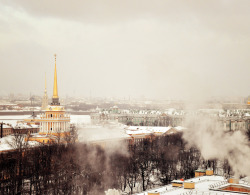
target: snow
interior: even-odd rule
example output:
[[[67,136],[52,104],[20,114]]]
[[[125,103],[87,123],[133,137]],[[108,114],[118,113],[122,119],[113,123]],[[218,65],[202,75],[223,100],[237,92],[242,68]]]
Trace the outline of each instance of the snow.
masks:
[[[3,128],[12,128],[12,126],[10,125],[3,124]]]
[[[176,129],[180,131],[186,129],[187,129],[187,128],[180,126],[176,126],[178,127],[173,127]]]
[[[36,128],[39,128],[39,125],[32,124],[28,125],[25,123],[17,123],[15,127],[14,125],[15,128],[22,129]]]
[[[14,136],[13,135],[10,135],[6,136],[2,138],[0,138],[0,151],[4,151],[13,150],[13,147],[12,147],[8,144],[14,141],[13,140]],[[41,143],[39,143],[35,141],[28,141],[28,146],[31,147],[37,146]],[[39,136],[38,132],[37,134],[33,134],[31,135],[36,135],[37,138]]]
[[[10,142],[8,143],[12,142],[13,136],[12,135],[8,135],[8,136],[1,138],[0,139],[0,151],[4,151],[14,149],[7,143]]]
[[[210,190],[210,185],[214,184],[218,184],[224,182],[226,182],[225,178],[221,176],[217,176],[213,175],[214,176],[203,176],[190,179],[183,181],[186,182],[194,182],[195,184],[195,189],[191,190],[189,189],[185,189],[182,187],[172,187],[172,185],[170,184],[166,186],[161,187],[149,190],[145,192],[139,193],[136,195],[148,195],[148,193],[157,192],[158,192],[162,195],[169,195],[184,194],[189,192],[193,192],[193,194],[203,194],[218,195],[222,194],[221,195],[225,194],[225,192],[226,191],[216,191]],[[229,195],[230,195],[236,194],[232,192],[232,193],[227,192],[226,194]],[[243,193],[236,193],[239,194],[245,194]],[[250,187],[248,184],[247,187]]]
[[[130,135],[146,134],[159,133],[163,134],[167,132],[168,131],[174,127],[169,126],[167,127],[151,126],[130,126],[126,128],[126,133]],[[180,126],[178,126],[176,127],[173,128],[176,129],[179,131],[186,129],[187,128]]]

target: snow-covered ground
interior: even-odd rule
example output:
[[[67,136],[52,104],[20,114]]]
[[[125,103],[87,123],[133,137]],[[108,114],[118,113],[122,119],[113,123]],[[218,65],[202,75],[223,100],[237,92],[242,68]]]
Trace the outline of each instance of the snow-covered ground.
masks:
[[[10,135],[6,136],[2,138],[0,138],[0,151],[4,151],[11,150],[15,149],[11,146],[13,144],[11,144],[13,141],[14,137],[13,135]],[[39,145],[39,143],[35,141],[29,141],[28,143],[28,147],[31,147]]]
[[[12,135],[8,135],[8,136],[1,138],[0,139],[0,151],[12,150],[13,149],[9,143],[11,143],[13,138],[13,136]]]

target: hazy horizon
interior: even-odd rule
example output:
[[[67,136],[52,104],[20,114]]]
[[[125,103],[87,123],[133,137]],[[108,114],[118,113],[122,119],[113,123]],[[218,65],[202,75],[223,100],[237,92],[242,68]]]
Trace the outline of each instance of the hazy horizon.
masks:
[[[250,20],[250,1],[223,0],[195,1],[161,1],[154,2],[146,0],[130,1],[102,1],[98,0],[86,1],[65,1],[45,0],[40,2],[24,0],[0,1],[0,61],[2,73],[0,78],[1,86],[0,94],[19,93],[43,94],[44,89],[45,71],[47,75],[47,84],[48,96],[52,95],[54,64],[54,54],[57,53],[57,71],[59,96],[71,95],[84,96],[127,97],[135,97],[193,99],[203,99],[213,96],[250,96],[250,64],[250,58],[249,54],[250,46]]]

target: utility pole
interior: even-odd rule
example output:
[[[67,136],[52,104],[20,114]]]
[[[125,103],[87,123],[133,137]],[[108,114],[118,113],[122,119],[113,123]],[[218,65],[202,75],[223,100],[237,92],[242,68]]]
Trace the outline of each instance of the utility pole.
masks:
[[[1,139],[3,136],[3,123],[1,123]]]

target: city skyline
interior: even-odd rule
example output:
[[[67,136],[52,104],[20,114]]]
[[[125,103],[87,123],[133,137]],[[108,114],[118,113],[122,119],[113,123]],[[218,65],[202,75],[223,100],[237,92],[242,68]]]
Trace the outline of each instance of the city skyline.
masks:
[[[250,41],[248,37],[250,30],[249,24],[250,14],[248,10],[250,3],[245,1],[210,1],[205,3],[194,1],[158,1],[153,4],[149,1],[126,2],[112,1],[105,3],[101,1],[73,2],[61,1],[60,5],[57,1],[45,1],[40,4],[28,1],[14,1],[8,2],[0,1],[0,25],[1,31],[0,62],[2,69],[1,83],[2,83],[0,94],[19,93],[30,93],[43,95],[44,87],[44,76],[47,72],[47,85],[48,97],[52,96],[54,57],[54,53],[58,54],[57,62],[59,87],[58,85],[59,96],[70,94],[78,96],[91,96],[136,97],[192,99],[196,100],[203,99],[213,96],[249,96],[250,80],[249,75],[250,69],[248,52],[250,48]]]

